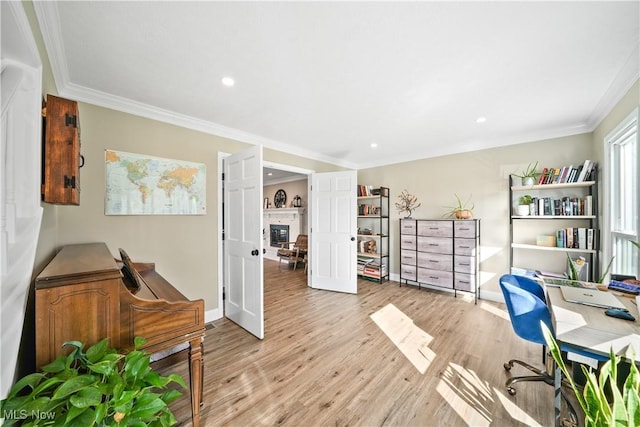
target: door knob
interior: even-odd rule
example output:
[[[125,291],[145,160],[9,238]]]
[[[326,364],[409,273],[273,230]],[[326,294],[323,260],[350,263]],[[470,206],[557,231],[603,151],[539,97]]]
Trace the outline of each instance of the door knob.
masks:
[[[351,241],[355,241],[357,239],[355,237],[351,237],[350,239]]]
[[[258,256],[259,254],[259,250],[257,249],[253,250],[251,252],[252,257],[253,256]]]

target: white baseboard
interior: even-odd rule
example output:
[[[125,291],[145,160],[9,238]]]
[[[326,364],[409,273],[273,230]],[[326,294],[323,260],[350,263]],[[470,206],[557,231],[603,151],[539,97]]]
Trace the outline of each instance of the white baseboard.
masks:
[[[216,309],[205,311],[205,323],[209,323],[218,319],[222,318],[222,311],[220,308],[216,308]]]

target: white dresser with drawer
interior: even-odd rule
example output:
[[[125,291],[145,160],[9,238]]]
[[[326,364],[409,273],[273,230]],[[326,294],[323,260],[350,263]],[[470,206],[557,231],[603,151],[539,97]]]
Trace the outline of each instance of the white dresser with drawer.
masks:
[[[455,292],[462,291],[473,293],[476,301],[478,296],[479,260],[478,253],[480,241],[480,219],[460,220],[400,219],[400,283],[415,283],[419,286],[426,285],[450,289]]]

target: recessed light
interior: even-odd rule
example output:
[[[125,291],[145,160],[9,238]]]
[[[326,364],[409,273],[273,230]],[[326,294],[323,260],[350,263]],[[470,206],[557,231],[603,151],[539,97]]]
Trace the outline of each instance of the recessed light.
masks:
[[[485,118],[487,117],[479,117],[476,119],[476,123],[485,123],[487,119]]]
[[[230,77],[223,77],[221,80],[222,84],[229,87],[233,86],[235,83],[234,79]]]
[[[377,143],[371,143],[370,146],[370,148],[374,149],[377,148],[378,144],[377,146]]]
[[[272,176],[274,174],[270,172],[266,174],[269,176]]]

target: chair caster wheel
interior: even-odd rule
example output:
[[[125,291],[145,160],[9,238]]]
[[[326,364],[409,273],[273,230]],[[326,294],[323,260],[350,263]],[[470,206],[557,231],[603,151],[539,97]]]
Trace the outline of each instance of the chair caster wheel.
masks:
[[[516,390],[512,387],[507,387],[507,393],[508,391],[509,395],[514,396],[516,395]]]
[[[510,371],[510,369],[511,369],[513,365],[509,363],[504,363],[503,366],[506,371]]]

